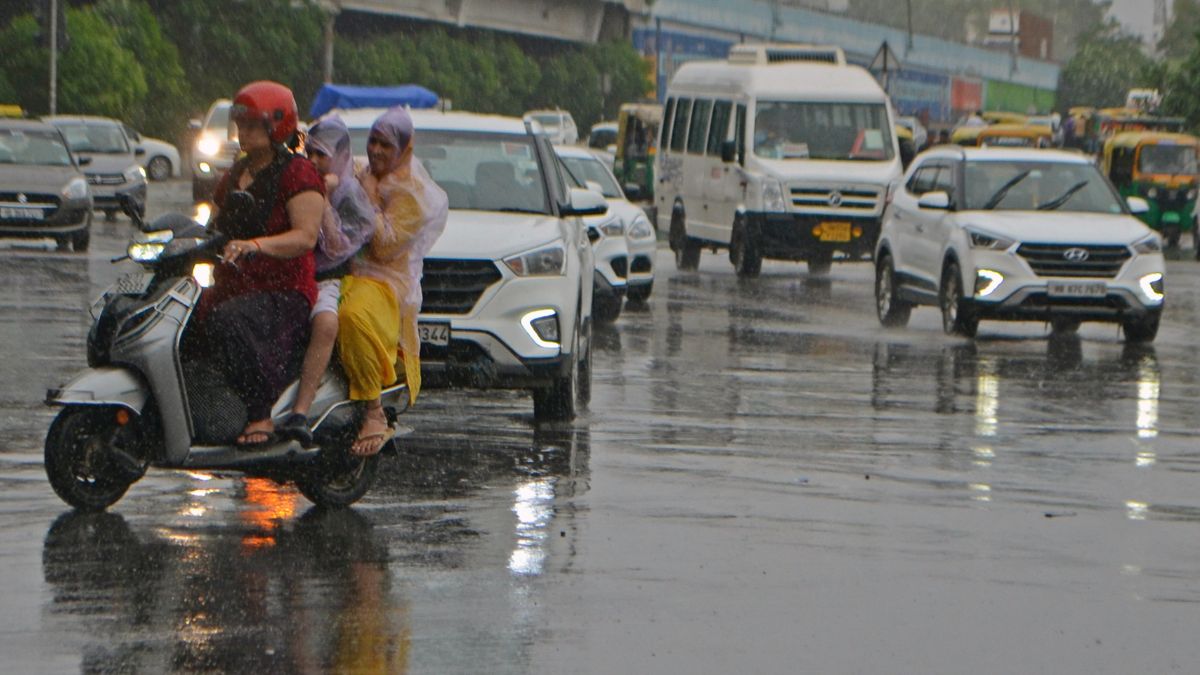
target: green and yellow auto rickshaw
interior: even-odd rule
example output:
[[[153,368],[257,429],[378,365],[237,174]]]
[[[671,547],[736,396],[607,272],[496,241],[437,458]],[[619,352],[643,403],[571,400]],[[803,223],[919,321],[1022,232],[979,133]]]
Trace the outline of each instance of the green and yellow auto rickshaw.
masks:
[[[1114,135],[1104,144],[1103,169],[1123,197],[1136,196],[1144,198],[1150,205],[1149,211],[1138,216],[1152,228],[1161,232],[1168,248],[1177,247],[1181,233],[1193,230],[1197,192],[1198,154],[1200,139],[1187,134],[1151,131],[1126,131]]]
[[[654,183],[653,168],[659,131],[663,115],[663,106],[655,103],[628,103],[620,106],[618,117],[618,128],[613,169],[614,175],[625,190],[628,198],[633,201],[652,200]]]

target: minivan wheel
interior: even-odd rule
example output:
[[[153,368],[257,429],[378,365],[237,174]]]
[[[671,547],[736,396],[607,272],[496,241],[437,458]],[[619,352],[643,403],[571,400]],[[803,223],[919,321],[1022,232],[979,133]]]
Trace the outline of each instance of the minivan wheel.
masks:
[[[756,241],[746,225],[744,219],[738,217],[732,229],[729,256],[738,277],[743,278],[756,278],[761,274],[762,256],[760,242]]]
[[[677,269],[683,271],[695,271],[698,267],[701,251],[700,241],[687,235],[686,228],[686,217],[681,209],[675,209],[672,214],[669,235],[669,245],[674,254]]]
[[[884,253],[877,266],[875,289],[877,312],[880,323],[886,327],[903,327],[908,323],[913,307],[912,303],[898,299],[893,260],[890,255]]]
[[[965,337],[974,337],[977,331],[979,320],[967,306],[963,294],[961,276],[957,263],[951,261],[944,270],[939,297],[944,332],[949,335],[955,335]]]

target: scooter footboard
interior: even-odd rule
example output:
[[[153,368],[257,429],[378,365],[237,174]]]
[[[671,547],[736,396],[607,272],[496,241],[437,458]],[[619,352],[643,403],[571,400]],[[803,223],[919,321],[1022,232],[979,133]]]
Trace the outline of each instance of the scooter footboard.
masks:
[[[407,409],[409,401],[407,384],[400,383],[383,389],[380,396],[382,404],[385,408],[392,408],[402,412]],[[312,428],[315,433],[328,421],[340,418],[350,411],[356,402],[349,400],[344,400],[333,405],[322,414]]]
[[[100,367],[88,370],[61,387],[47,390],[45,402],[48,405],[75,405],[120,406],[138,414],[142,412],[149,398],[149,392],[147,387],[136,374],[126,368],[116,367]]]

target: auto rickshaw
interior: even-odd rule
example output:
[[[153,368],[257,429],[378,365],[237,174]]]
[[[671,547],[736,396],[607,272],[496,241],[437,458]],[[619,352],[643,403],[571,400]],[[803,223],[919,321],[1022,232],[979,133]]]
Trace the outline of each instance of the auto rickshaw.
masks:
[[[1010,124],[1021,125],[1027,123],[1028,116],[1020,113],[1001,111],[983,111],[980,116],[990,125],[1003,124]]]
[[[1048,148],[1053,146],[1053,133],[1050,127],[1024,124],[994,124],[989,126],[969,127],[960,127],[954,130],[951,137],[952,143],[965,146],[980,147],[1003,147]]]
[[[624,189],[628,198],[633,201],[652,200],[654,184],[653,167],[659,131],[663,115],[663,106],[655,103],[628,103],[620,106],[618,117],[618,128],[613,173]]]
[[[1198,154],[1200,139],[1186,134],[1152,131],[1125,131],[1112,136],[1104,145],[1103,170],[1123,197],[1136,196],[1146,199],[1151,210],[1138,216],[1149,226],[1163,234],[1167,248],[1177,247],[1182,233],[1194,230],[1194,215],[1197,194]]]
[[[17,118],[21,118],[25,117],[24,111],[18,104],[0,104],[0,117]]]

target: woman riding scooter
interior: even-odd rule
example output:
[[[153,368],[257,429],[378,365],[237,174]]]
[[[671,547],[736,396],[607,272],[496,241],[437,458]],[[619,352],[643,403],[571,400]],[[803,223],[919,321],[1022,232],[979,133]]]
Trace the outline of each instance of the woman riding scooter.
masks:
[[[310,161],[293,153],[286,144],[295,137],[298,115],[293,93],[276,82],[260,81],[244,86],[234,98],[231,117],[237,125],[240,145],[245,154],[221,179],[214,193],[214,201],[220,210],[213,228],[231,239],[223,250],[224,263],[215,269],[213,288],[204,294],[201,310],[209,345],[227,381],[246,406],[248,423],[236,441],[241,448],[265,447],[276,440],[270,409],[287,385],[297,376],[309,329],[309,314],[317,296],[313,250],[324,210],[324,181]],[[233,209],[227,199],[236,191],[247,191],[254,199],[251,209]]]

